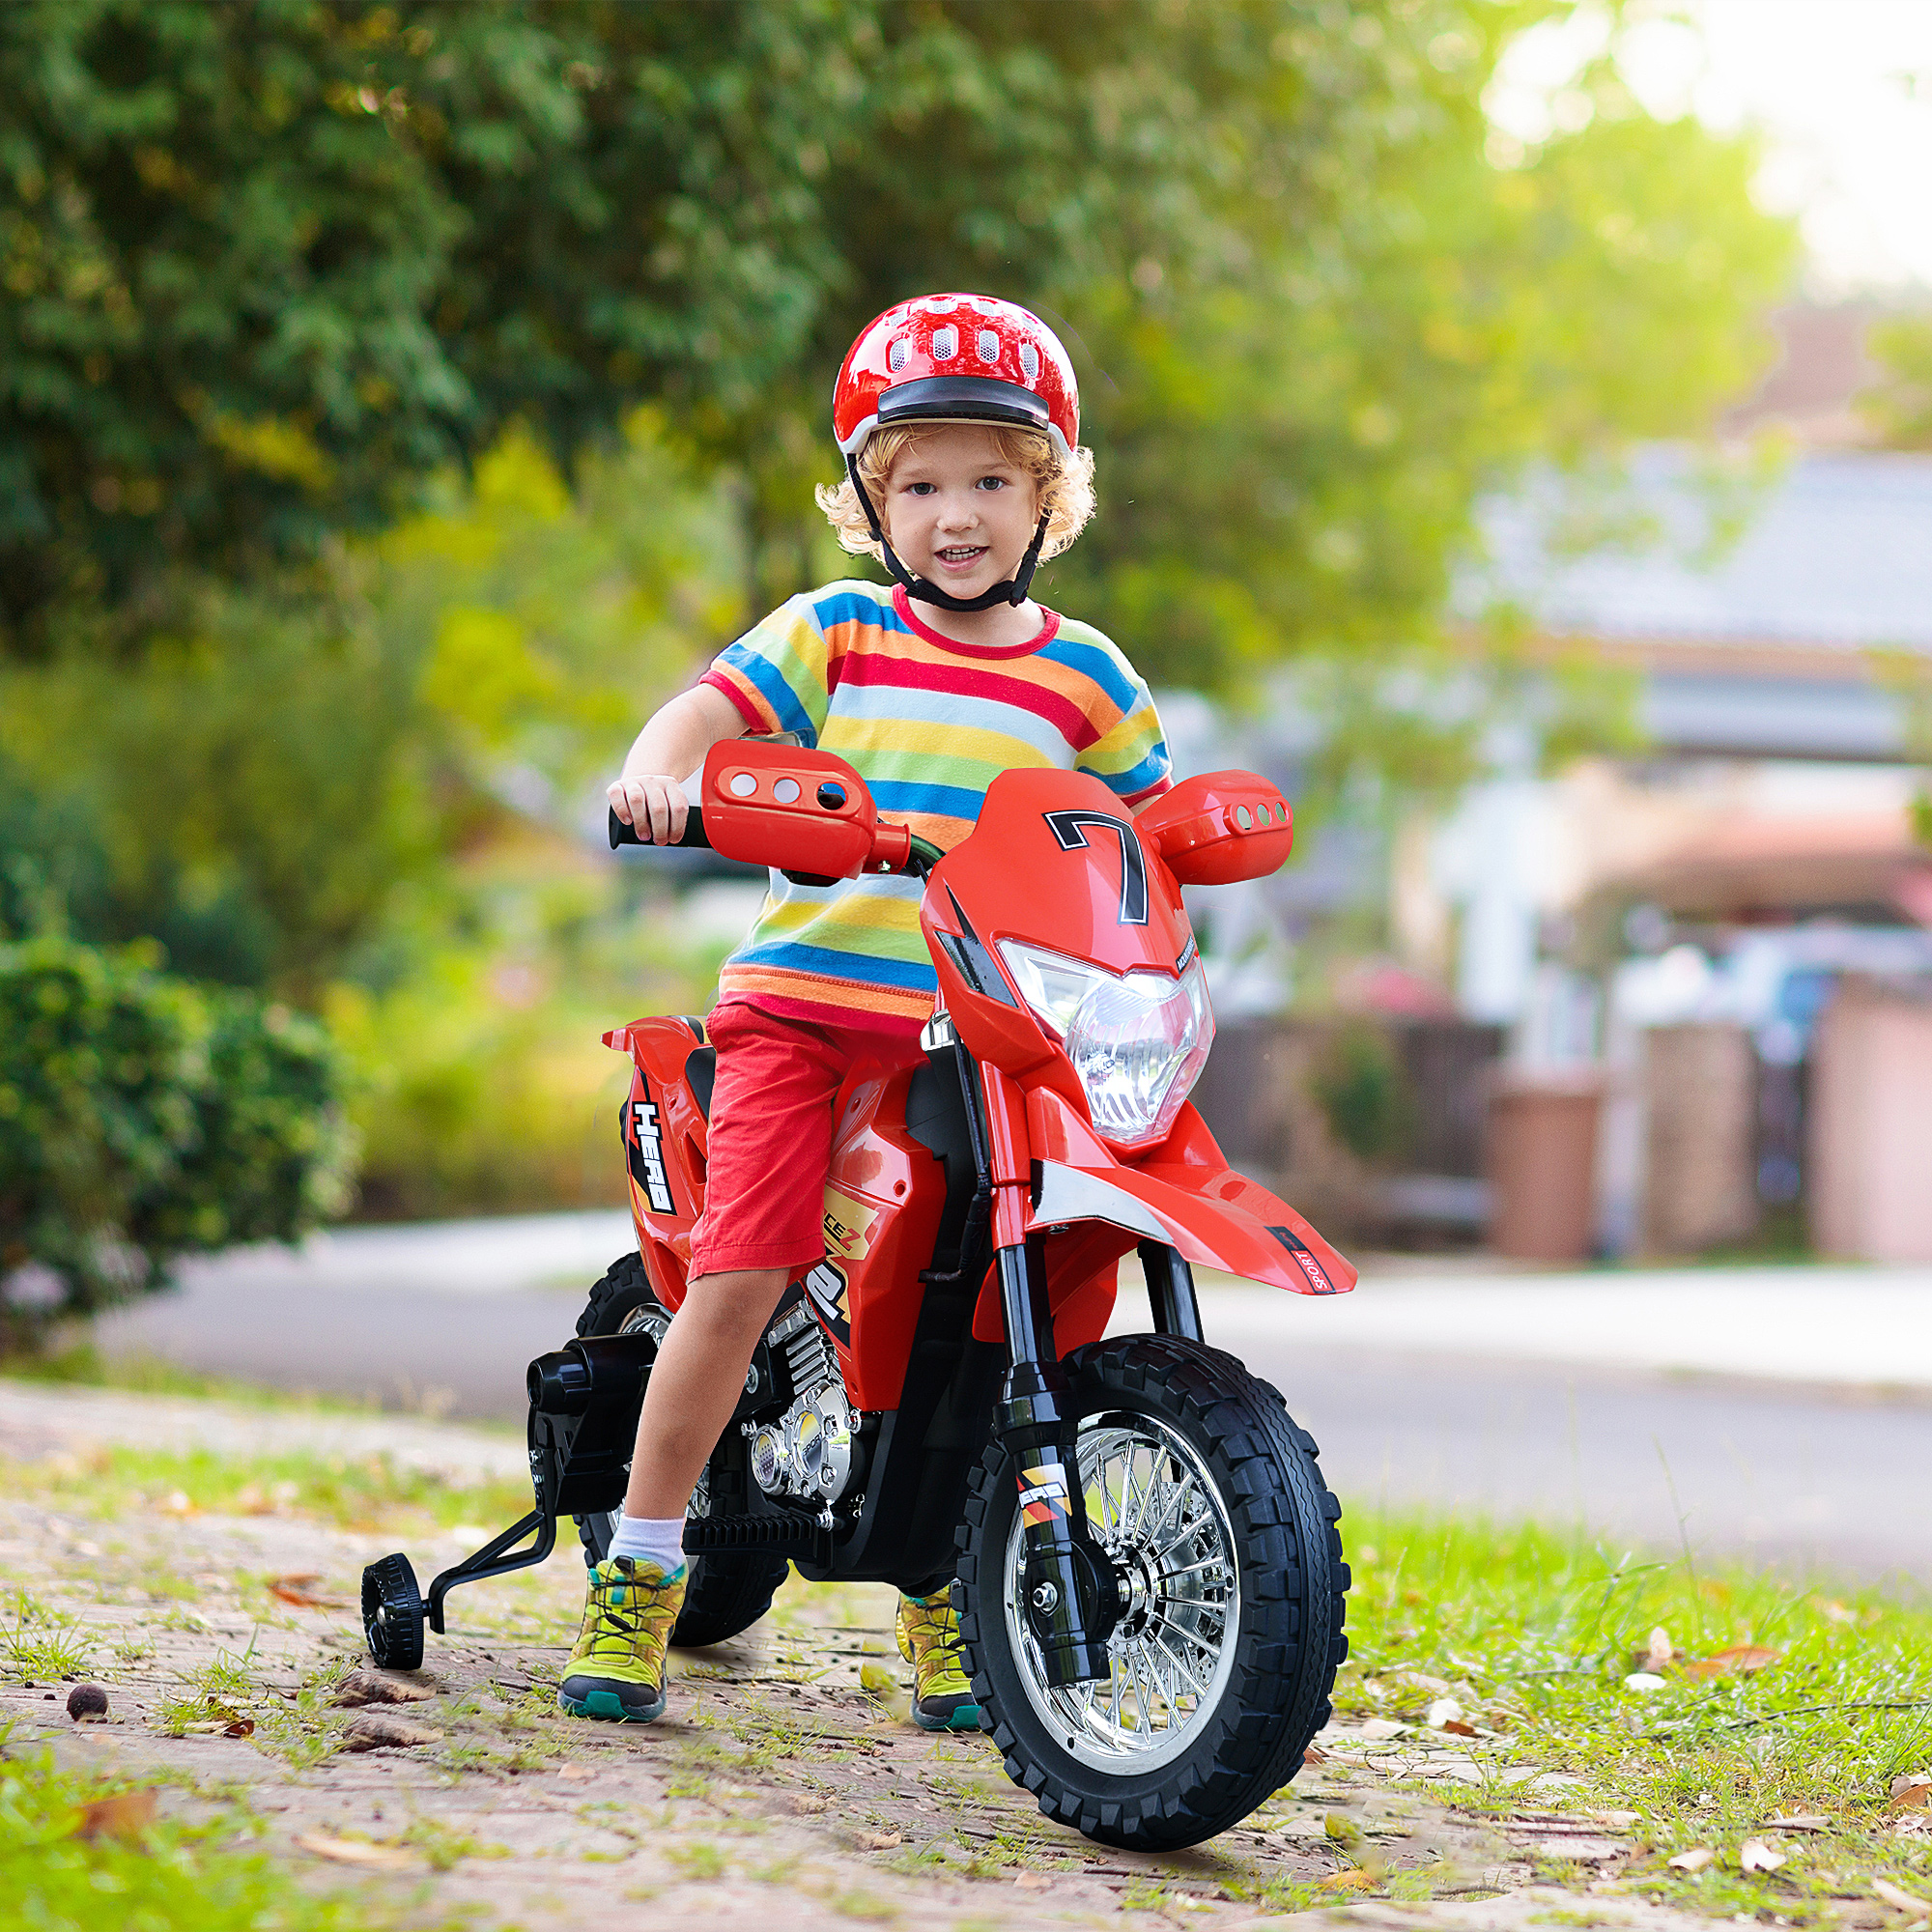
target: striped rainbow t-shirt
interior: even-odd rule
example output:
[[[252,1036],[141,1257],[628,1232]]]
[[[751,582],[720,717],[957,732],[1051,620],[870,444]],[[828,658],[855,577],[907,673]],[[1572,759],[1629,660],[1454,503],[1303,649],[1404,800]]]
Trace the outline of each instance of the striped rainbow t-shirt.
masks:
[[[948,639],[921,621],[903,589],[845,579],[793,598],[721,654],[703,680],[732,698],[752,734],[798,733],[804,743],[845,758],[866,781],[881,812],[948,850],[971,832],[993,778],[1011,768],[1078,769],[1099,778],[1132,809],[1170,786],[1170,757],[1151,693],[1117,646],[1098,631],[1049,611],[1033,640],[1009,647],[977,647]],[[720,1001],[746,1001],[782,1016],[910,1033],[928,1017],[938,988],[917,916],[923,887],[912,878],[869,876],[821,889],[794,885],[774,871],[769,895],[749,935],[721,968]]]

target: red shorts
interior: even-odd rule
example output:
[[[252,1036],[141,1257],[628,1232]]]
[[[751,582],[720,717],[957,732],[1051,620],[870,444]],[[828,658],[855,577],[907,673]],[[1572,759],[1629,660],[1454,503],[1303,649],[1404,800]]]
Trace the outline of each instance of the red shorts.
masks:
[[[865,1028],[831,1027],[772,1014],[735,1000],[718,1007],[706,1021],[706,1037],[718,1054],[706,1152],[706,1206],[693,1232],[691,1278],[730,1270],[778,1268],[793,1274],[812,1265],[824,1253],[823,1198],[831,1158],[835,1102],[848,1072],[861,1059],[899,1063],[918,1057],[916,1040]]]

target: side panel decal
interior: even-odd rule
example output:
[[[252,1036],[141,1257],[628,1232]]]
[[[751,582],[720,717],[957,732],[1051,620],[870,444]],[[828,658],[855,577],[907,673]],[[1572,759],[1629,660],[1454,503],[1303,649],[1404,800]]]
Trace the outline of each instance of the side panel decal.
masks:
[[[639,1070],[631,1098],[626,1102],[626,1133],[627,1158],[630,1174],[654,1211],[670,1215],[677,1211],[666,1168],[657,1104],[651,1099],[647,1082]]]

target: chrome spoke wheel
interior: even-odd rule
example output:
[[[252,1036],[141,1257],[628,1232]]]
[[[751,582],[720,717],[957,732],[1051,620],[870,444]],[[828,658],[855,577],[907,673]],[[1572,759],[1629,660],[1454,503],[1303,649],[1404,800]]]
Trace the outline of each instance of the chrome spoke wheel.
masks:
[[[1069,1753],[1088,1766],[1119,1773],[1152,1770],[1184,1751],[1221,1699],[1233,1671],[1240,1622],[1239,1580],[1229,1510],[1204,1459],[1181,1435],[1157,1416],[1114,1412],[1082,1420],[1077,1437],[1080,1482],[1095,1542],[1115,1568],[1127,1606],[1108,1643],[1109,1672],[1103,1679],[1052,1687],[1024,1605],[1025,1527],[1016,1515],[1008,1540],[1003,1596],[1009,1637],[1028,1698]]]

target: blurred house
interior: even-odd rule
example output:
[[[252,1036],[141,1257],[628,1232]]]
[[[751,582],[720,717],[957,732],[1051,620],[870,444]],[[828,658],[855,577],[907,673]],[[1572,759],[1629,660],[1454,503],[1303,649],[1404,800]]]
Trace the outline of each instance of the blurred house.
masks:
[[[1518,1060],[1558,1066],[1596,1060],[1611,1076],[1596,1159],[1599,1241],[1611,1250],[1694,1248],[1747,1236],[1758,1209],[1806,1200],[1816,1238],[1848,1251],[1932,1259],[1932,1215],[1905,1211],[1900,1189],[1932,1202],[1932,1106],[1912,1111],[1894,1094],[1900,1055],[1925,1033],[1921,993],[1932,984],[1932,854],[1914,838],[1913,809],[1932,708],[1932,458],[1847,446],[1803,451],[1748,501],[1734,540],[1713,541],[1721,500],[1690,454],[1666,447],[1641,452],[1617,511],[1646,541],[1577,554],[1570,539],[1601,508],[1554,481],[1491,510],[1492,568],[1481,594],[1510,600],[1551,653],[1577,646],[1632,673],[1646,748],[1640,757],[1590,760],[1557,780],[1507,774],[1470,794],[1446,825],[1414,831],[1397,853],[1393,923],[1412,960],[1451,975],[1467,1016],[1511,1027]],[[1836,1152],[1857,1122],[1885,1116],[1891,1156],[1855,1212]],[[1897,1013],[1820,1028],[1841,982],[1890,987]],[[1849,444],[1857,418],[1795,379],[1786,385],[1808,424]],[[1805,1104],[1814,1087],[1830,1098],[1831,1131]],[[1913,1090],[1932,1094],[1932,1049]],[[1839,383],[1857,373],[1840,354]]]

